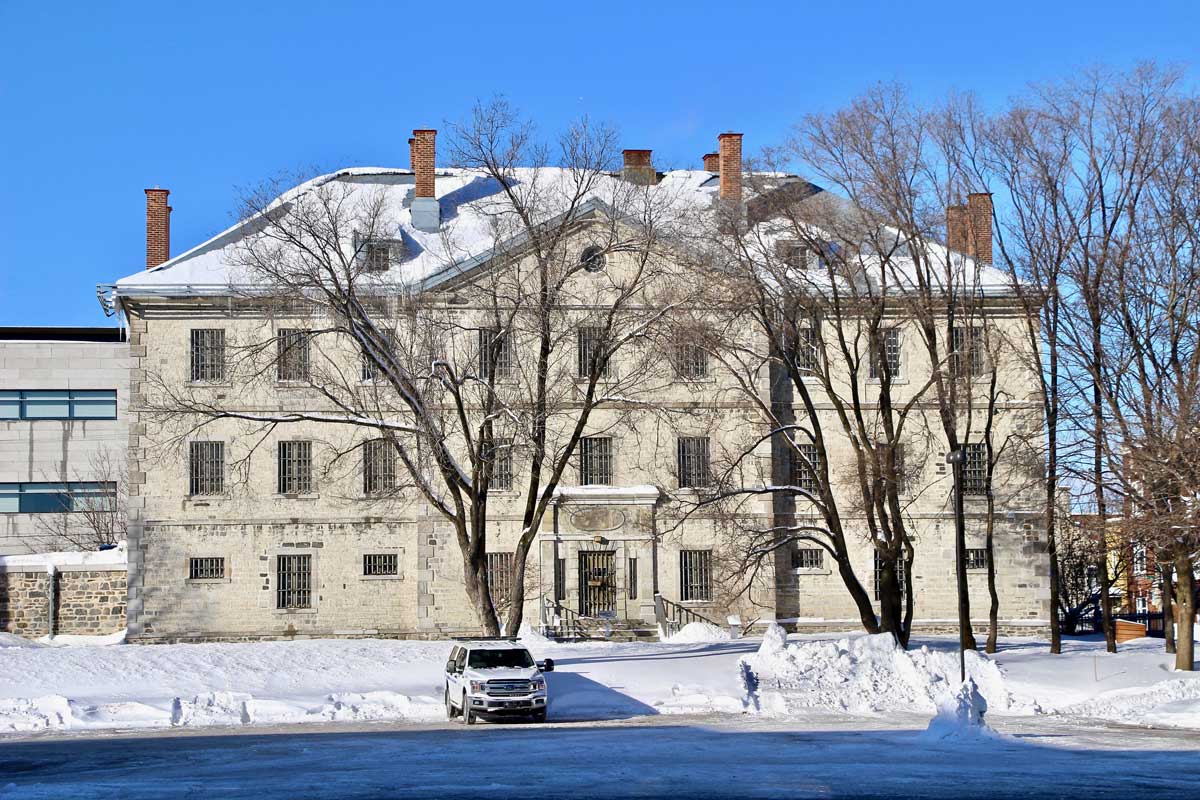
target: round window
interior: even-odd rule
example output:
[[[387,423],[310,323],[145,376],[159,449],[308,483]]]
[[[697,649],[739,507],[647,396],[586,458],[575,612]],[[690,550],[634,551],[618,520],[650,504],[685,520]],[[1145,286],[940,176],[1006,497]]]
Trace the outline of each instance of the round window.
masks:
[[[581,265],[589,272],[598,272],[604,269],[605,265],[605,256],[602,248],[597,246],[589,246],[582,251],[580,258]]]

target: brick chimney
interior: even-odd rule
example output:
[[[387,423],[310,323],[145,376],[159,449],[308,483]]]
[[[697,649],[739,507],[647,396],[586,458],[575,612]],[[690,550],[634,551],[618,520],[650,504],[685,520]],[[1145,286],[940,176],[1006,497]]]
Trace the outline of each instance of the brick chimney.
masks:
[[[950,250],[964,254],[968,254],[967,216],[967,207],[963,205],[955,205],[946,207],[946,245]]]
[[[170,213],[172,209],[168,204],[169,190],[159,188],[145,189],[146,199],[146,269],[152,269],[168,261],[170,257]]]
[[[982,264],[991,265],[993,260],[992,214],[993,208],[991,193],[970,193],[967,198],[966,216],[969,254]]]
[[[640,185],[653,185],[657,183],[657,174],[652,164],[652,151],[640,149],[624,149],[623,154],[623,163],[622,178],[628,182]]]
[[[703,155],[703,170],[718,174],[720,170],[720,157],[719,153],[708,153]]]
[[[418,129],[413,131],[413,138],[409,140],[410,148],[411,167],[415,175],[415,191],[410,211],[414,227],[425,232],[436,232],[440,226],[440,208],[435,196],[436,129]]]
[[[719,181],[719,194],[721,199],[731,202],[740,203],[742,196],[742,133],[725,132],[718,135]]]

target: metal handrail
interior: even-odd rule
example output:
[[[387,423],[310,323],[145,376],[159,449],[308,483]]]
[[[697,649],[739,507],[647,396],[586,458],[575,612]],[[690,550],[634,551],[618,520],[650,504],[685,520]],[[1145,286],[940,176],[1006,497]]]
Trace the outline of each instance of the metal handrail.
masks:
[[[667,599],[660,594],[654,594],[655,610],[657,621],[665,636],[672,636],[688,623],[699,622],[719,627],[716,622],[693,610]]]

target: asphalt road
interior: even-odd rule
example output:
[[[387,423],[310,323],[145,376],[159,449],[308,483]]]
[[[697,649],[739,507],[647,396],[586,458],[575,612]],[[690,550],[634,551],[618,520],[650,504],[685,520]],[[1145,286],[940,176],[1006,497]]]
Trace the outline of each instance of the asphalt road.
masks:
[[[789,797],[1120,797],[1169,796],[1178,800],[1200,796],[1200,745],[1194,732],[1143,731],[1109,726],[1090,728],[1038,720],[1004,722],[1005,739],[930,743],[912,728],[880,728],[820,719],[798,724],[686,719],[666,722],[662,717],[611,724],[436,726],[239,733],[35,739],[0,743],[0,798],[289,798],[459,798]]]

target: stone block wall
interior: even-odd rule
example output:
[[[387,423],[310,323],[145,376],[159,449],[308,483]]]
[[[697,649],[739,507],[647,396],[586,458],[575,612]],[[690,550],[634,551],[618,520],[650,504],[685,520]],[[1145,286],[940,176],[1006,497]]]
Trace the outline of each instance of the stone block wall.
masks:
[[[44,569],[0,570],[0,631],[33,638],[49,635],[52,617],[54,635],[106,635],[124,629],[126,616],[126,572],[122,569],[74,569],[67,567],[52,575]],[[49,606],[53,600],[53,618]]]

